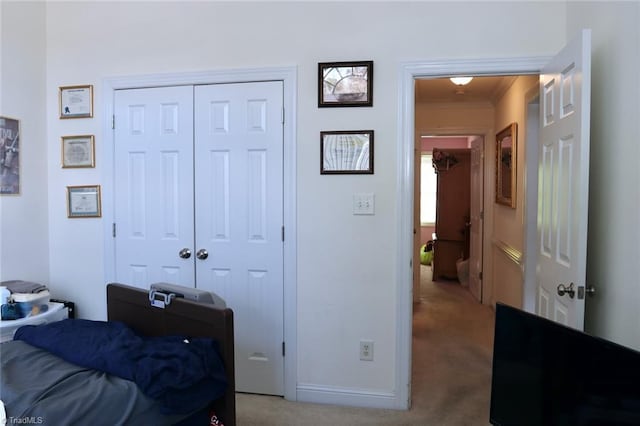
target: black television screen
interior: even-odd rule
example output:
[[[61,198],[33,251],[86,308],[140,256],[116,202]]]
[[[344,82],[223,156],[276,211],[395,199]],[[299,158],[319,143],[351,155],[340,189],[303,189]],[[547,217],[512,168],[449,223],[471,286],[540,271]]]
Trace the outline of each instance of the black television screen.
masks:
[[[587,334],[515,308],[497,303],[496,312],[490,409],[490,421],[492,425],[513,426],[550,426],[554,425],[589,426],[640,425],[640,352]]]

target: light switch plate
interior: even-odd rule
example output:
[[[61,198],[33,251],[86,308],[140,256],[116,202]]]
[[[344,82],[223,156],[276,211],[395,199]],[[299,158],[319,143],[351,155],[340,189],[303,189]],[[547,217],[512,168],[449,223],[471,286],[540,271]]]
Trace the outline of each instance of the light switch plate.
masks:
[[[358,193],[353,195],[353,215],[375,215],[375,195],[372,193]]]

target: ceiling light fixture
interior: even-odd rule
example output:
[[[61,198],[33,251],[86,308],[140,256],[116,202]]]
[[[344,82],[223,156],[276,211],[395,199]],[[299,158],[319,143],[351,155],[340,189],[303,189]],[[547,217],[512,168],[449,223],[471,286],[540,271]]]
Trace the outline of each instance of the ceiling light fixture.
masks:
[[[451,82],[459,86],[463,86],[469,83],[473,78],[474,77],[454,77],[450,78]]]

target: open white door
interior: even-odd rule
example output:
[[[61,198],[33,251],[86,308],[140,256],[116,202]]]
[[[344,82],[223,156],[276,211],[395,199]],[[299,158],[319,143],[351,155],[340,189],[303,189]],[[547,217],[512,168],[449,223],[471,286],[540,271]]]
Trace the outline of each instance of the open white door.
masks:
[[[538,245],[536,314],[569,326],[582,330],[584,325],[585,290],[589,171],[591,30],[583,30],[579,37],[566,46],[544,69],[540,77],[540,133],[538,179],[538,212],[537,229]]]
[[[470,189],[471,187],[470,214],[470,246],[469,269],[469,289],[472,294],[478,301],[482,302],[482,268],[483,254],[482,250],[483,242],[483,207],[484,203],[483,186],[483,153],[484,139],[480,137],[476,137],[471,143],[471,167],[470,172],[471,176]]]

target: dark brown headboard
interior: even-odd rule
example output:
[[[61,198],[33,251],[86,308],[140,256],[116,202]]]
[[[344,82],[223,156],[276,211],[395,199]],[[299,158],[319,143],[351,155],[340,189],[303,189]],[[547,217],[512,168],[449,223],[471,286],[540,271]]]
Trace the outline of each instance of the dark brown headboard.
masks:
[[[235,404],[234,340],[233,311],[227,308],[223,309],[218,308],[213,305],[203,304],[180,298],[172,300],[171,304],[163,309],[151,306],[148,296],[148,292],[134,287],[116,283],[107,284],[107,305],[108,321],[122,321],[140,334],[151,336],[170,335],[182,335],[192,337],[208,337],[218,340],[229,385],[224,397],[218,400],[214,405],[215,412],[226,426],[236,426]]]

